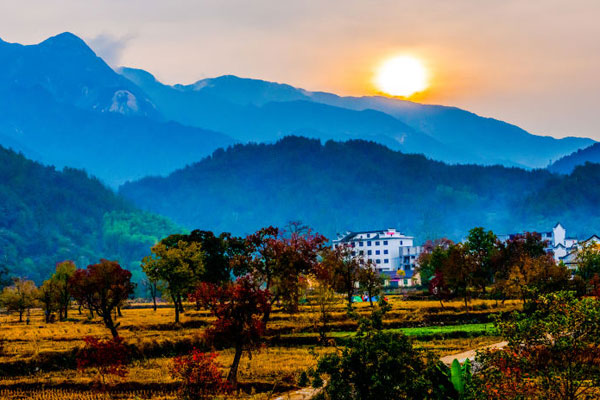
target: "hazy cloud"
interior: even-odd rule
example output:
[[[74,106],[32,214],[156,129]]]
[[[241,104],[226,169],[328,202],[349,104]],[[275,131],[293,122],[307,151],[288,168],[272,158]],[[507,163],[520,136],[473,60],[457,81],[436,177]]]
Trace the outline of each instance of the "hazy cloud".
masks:
[[[127,45],[134,37],[131,33],[124,36],[118,37],[106,33],[102,33],[86,41],[91,48],[95,51],[97,55],[104,59],[107,63],[113,67],[116,67],[120,65],[122,55]]]

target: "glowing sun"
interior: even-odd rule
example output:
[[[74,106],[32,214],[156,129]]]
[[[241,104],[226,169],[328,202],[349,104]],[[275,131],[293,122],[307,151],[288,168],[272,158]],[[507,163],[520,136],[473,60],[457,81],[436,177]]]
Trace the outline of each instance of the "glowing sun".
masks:
[[[394,96],[408,97],[416,93],[427,89],[428,85],[428,81],[427,70],[419,59],[409,56],[398,56],[384,61],[377,71],[375,77],[374,83],[378,89],[387,94]]]

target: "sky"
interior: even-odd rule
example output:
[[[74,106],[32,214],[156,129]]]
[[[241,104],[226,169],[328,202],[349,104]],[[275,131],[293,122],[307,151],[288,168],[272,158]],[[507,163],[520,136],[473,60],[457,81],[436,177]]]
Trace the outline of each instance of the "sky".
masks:
[[[557,137],[584,136],[600,139],[600,0],[296,0],[22,0],[0,2],[0,37],[5,41],[32,44],[67,30],[81,37],[111,65],[144,68],[165,83],[190,83],[203,78],[229,74],[286,83],[302,88],[356,96],[377,94],[372,75],[383,61],[396,55],[411,55],[421,59],[428,69],[431,87],[414,98],[418,102],[457,106],[485,116],[501,119],[518,125],[532,133]]]

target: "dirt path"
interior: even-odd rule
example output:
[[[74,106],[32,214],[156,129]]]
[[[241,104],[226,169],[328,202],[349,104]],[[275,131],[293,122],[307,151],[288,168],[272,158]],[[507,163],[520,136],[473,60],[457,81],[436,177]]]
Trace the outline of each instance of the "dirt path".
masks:
[[[274,399],[275,400],[308,400],[313,398],[317,394],[321,391],[321,388],[316,389],[312,388],[306,388],[295,391],[289,392],[285,394]]]
[[[460,353],[443,357],[439,359],[447,365],[451,365],[454,359],[457,359],[461,364],[468,358],[471,362],[475,357],[478,350],[491,349],[500,349],[506,346],[509,342],[503,341],[479,348],[470,350]],[[295,391],[289,392],[274,399],[275,400],[309,400],[318,393],[321,389],[305,388]]]
[[[440,358],[442,362],[450,366],[455,358],[462,364],[468,358],[471,362],[474,359],[478,350],[491,349],[500,349],[506,346],[509,342],[503,341],[504,342],[499,342],[491,345],[479,348],[466,351],[458,354],[450,355]]]

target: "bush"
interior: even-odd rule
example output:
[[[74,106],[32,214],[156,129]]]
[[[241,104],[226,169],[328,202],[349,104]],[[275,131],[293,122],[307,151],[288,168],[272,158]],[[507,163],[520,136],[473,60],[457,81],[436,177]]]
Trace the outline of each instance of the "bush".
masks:
[[[112,376],[121,377],[127,376],[128,372],[127,365],[130,359],[130,352],[128,347],[120,337],[104,340],[87,335],[84,339],[85,345],[78,353],[76,357],[77,367],[81,371],[87,368],[92,368],[96,369],[102,389],[105,390],[108,378]]]
[[[179,394],[182,398],[187,400],[206,399],[213,399],[215,395],[226,393],[231,389],[229,384],[222,376],[220,370],[220,364],[215,361],[217,353],[205,353],[198,350],[194,349],[191,354],[185,356],[177,357],[173,360],[172,376],[177,379],[181,379],[181,385],[179,390]]]
[[[424,354],[413,347],[406,335],[388,333],[377,331],[357,338],[350,341],[347,348],[340,354],[326,355],[318,361],[317,373],[328,374],[328,380],[320,398],[332,400],[411,399],[449,399],[456,398],[458,394],[449,380],[449,372],[447,367],[431,358],[424,359]]]

